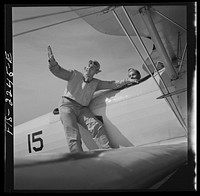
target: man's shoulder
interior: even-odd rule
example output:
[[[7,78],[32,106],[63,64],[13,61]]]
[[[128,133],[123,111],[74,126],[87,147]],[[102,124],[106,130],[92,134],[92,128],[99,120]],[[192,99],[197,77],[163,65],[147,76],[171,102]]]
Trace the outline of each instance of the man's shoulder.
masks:
[[[75,69],[72,70],[74,74],[75,73],[77,75],[82,75],[80,76],[84,75],[79,71]]]
[[[74,81],[81,80],[83,76],[83,74],[82,73],[75,69],[72,69],[71,71],[72,73],[72,77],[71,75],[70,81],[74,80],[72,81],[76,80]]]
[[[97,78],[93,78],[93,81],[97,83],[101,82],[103,81]]]

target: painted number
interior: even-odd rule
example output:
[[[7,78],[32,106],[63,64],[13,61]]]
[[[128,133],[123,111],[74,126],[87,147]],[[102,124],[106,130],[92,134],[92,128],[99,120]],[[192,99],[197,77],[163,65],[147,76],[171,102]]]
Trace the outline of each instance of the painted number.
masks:
[[[43,140],[39,135],[43,134],[42,133],[42,130],[31,134],[28,134],[28,149],[30,154],[32,152],[32,148],[35,152],[41,151],[42,150],[44,146],[43,144]],[[31,136],[32,134],[32,138]],[[33,145],[34,143],[34,147]]]

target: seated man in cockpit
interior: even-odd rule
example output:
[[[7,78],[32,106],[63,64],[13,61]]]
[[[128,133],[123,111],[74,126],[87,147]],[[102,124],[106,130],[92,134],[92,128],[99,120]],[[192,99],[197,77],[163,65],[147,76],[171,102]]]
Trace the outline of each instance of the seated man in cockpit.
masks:
[[[128,77],[132,79],[134,79],[135,84],[136,83],[139,83],[140,81],[141,75],[139,71],[135,69],[131,68],[129,68],[128,71]]]
[[[129,79],[133,82],[124,85],[124,86],[121,87],[116,89],[117,90],[121,90],[130,86],[132,86],[138,84],[142,81],[144,80],[142,78],[141,80],[141,75],[139,71],[133,68],[129,68],[128,71],[128,79]]]

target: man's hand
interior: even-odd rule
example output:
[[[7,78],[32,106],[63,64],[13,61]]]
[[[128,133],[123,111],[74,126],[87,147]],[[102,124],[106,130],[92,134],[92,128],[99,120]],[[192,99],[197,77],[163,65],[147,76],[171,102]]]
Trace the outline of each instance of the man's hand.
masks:
[[[49,59],[54,58],[54,56],[52,50],[50,46],[48,46],[47,50],[48,48],[48,55]]]
[[[53,66],[53,65],[57,64],[57,63],[54,57],[52,50],[50,46],[49,45],[47,49],[48,51],[48,55],[49,61],[48,59],[49,64]]]

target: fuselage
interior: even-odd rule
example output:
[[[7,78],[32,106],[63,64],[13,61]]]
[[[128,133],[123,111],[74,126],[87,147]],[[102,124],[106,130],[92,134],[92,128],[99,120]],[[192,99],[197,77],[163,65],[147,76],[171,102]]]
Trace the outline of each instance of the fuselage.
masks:
[[[128,147],[132,146],[145,145],[162,142],[177,138],[186,136],[186,133],[167,103],[165,99],[156,99],[162,94],[151,76],[150,78],[143,82],[120,90],[110,90],[102,92],[98,92],[94,97],[89,106],[91,110],[96,116],[102,120],[105,126],[107,134],[111,142],[112,148]],[[14,153],[15,157],[25,156],[29,156],[40,153],[47,152],[69,152],[65,134],[60,119],[59,114],[54,114],[52,112],[16,127],[14,133]],[[84,151],[97,149],[96,145],[88,131],[83,128],[84,127],[79,126],[83,142],[83,147]],[[187,113],[182,107],[187,103],[183,92],[182,94],[182,98],[175,96],[176,104],[183,110],[182,114],[186,119]],[[168,88],[171,92],[178,88],[168,80]],[[159,72],[163,77],[165,73],[165,68]],[[159,81],[158,74],[154,77]]]

